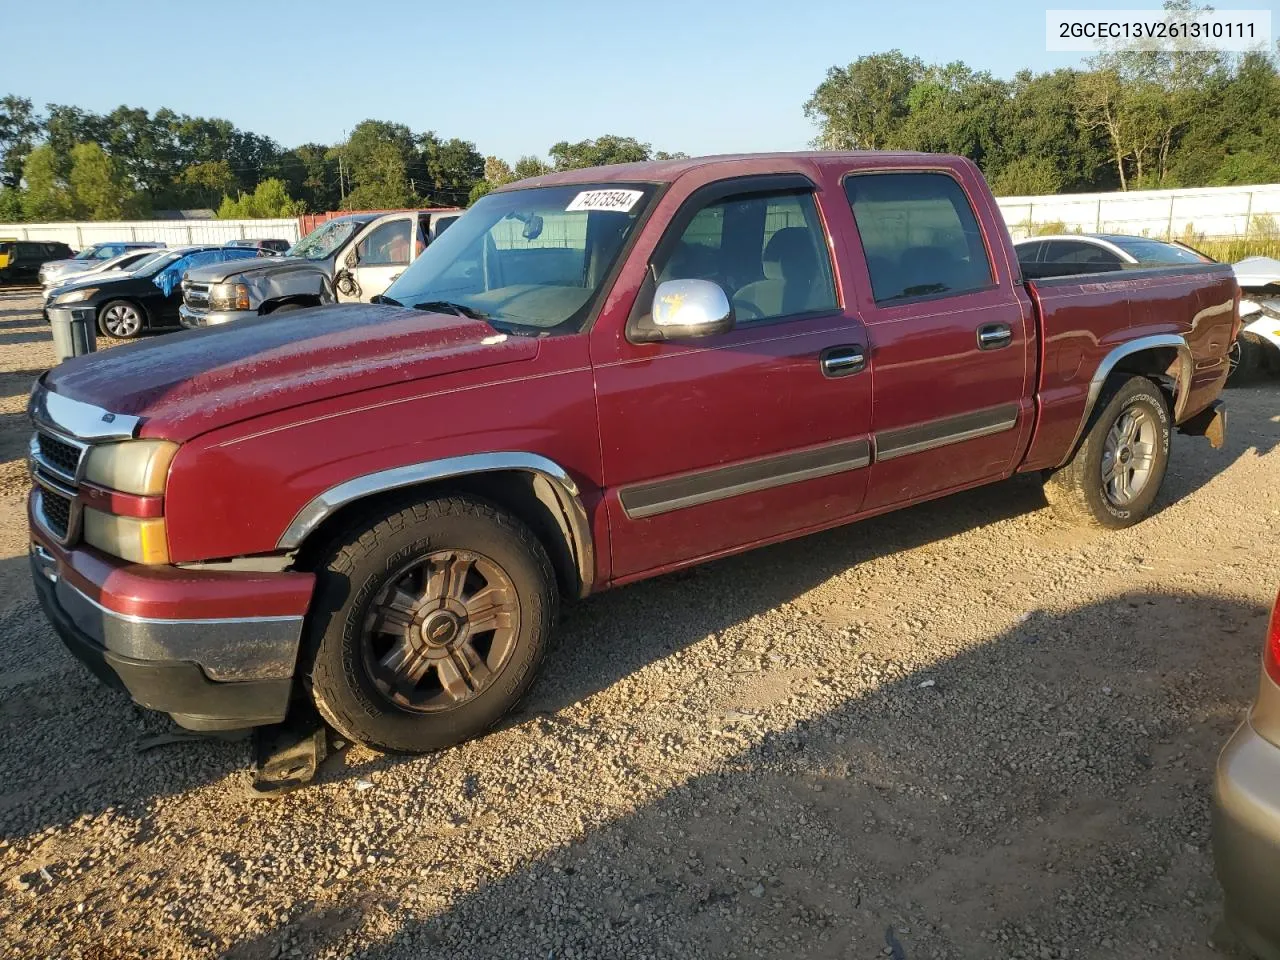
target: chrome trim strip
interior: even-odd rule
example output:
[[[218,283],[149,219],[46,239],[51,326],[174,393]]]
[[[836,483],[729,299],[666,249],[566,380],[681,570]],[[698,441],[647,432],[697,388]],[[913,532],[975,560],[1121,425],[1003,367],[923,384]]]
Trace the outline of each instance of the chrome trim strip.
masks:
[[[638,520],[698,505],[867,467],[871,461],[869,440],[857,439],[755,460],[747,461],[622,488],[618,497],[628,518]]]
[[[112,413],[95,405],[71,399],[52,392],[37,383],[29,401],[28,412],[33,422],[62,437],[71,436],[81,441],[130,439],[135,436],[141,423],[139,417]]]
[[[1019,403],[1010,403],[874,434],[875,436],[877,462],[884,461],[960,442],[1008,431],[1016,426],[1020,410]]]
[[[1193,357],[1189,346],[1181,335],[1171,334],[1158,334],[1139,338],[1119,345],[1104,357],[1091,379],[1084,411],[1072,441],[1068,446],[1066,455],[1058,466],[1064,466],[1074,455],[1105,382],[1120,360],[1139,352],[1152,349],[1173,348],[1177,351],[1179,362],[1174,415],[1174,424],[1178,423],[1189,399],[1194,367]]]
[[[545,479],[553,489],[570,536],[570,545],[580,582],[579,589],[581,597],[590,593],[595,579],[594,547],[590,524],[576,484],[562,467],[546,457],[521,451],[505,451],[492,453],[469,455],[411,464],[357,477],[324,491],[302,507],[277,542],[277,549],[290,550],[297,549],[324,519],[346,504],[371,495],[427,482],[472,474],[503,471],[523,472]]]

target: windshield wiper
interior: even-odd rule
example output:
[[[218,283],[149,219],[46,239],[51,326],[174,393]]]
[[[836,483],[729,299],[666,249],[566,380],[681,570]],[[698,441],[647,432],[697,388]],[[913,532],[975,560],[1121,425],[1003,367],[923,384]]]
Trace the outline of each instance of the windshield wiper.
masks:
[[[382,294],[380,294],[371,298],[370,302],[376,304],[382,304],[403,307],[404,305],[399,301],[393,298],[388,297]]]
[[[484,321],[491,321],[489,314],[466,305],[444,300],[434,300],[414,304],[412,309],[434,312],[445,312],[464,317]]]

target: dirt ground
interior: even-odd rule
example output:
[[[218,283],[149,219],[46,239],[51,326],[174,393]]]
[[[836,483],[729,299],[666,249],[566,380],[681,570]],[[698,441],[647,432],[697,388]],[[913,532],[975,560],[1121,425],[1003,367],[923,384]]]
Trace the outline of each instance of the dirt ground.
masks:
[[[1037,483],[1021,479],[593,598],[568,610],[542,676],[516,716],[486,739],[416,760],[339,747],[313,786],[274,802],[247,797],[248,743],[162,739],[176,728],[99,685],[62,648],[40,614],[28,584],[24,511],[27,390],[53,357],[33,296],[6,291],[0,298],[0,957],[130,957],[591,958],[595,957],[1204,958],[1235,954],[1217,925],[1221,906],[1208,841],[1209,790],[1215,756],[1252,697],[1266,613],[1280,579],[1280,380],[1229,391],[1230,441],[1222,451],[1179,437],[1157,515],[1119,534],[1072,528],[1050,514]]]

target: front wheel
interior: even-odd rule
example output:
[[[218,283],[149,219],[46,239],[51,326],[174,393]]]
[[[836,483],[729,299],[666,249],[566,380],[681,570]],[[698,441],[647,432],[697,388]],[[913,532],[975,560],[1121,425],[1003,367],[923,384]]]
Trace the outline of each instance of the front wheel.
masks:
[[[1086,435],[1070,462],[1050,476],[1045,486],[1046,497],[1061,516],[1074,522],[1116,529],[1136,524],[1147,515],[1156,499],[1168,466],[1171,436],[1171,419],[1164,393],[1150,380],[1138,375],[1122,381],[1112,381],[1100,396]]]
[[[1233,386],[1247,383],[1255,379],[1266,366],[1265,348],[1262,339],[1255,334],[1242,331],[1233,342],[1228,355],[1230,367],[1227,382]]]
[[[349,530],[319,567],[315,607],[309,623],[307,675],[314,703],[327,722],[348,738],[388,752],[418,753],[441,749],[480,735],[510,710],[528,688],[543,655],[555,619],[558,597],[555,578],[546,550],[523,522],[491,504],[461,496],[417,502]]]
[[[104,335],[120,339],[130,339],[139,335],[143,327],[143,315],[140,307],[130,301],[122,300],[114,300],[104,305],[98,316],[99,331]]]

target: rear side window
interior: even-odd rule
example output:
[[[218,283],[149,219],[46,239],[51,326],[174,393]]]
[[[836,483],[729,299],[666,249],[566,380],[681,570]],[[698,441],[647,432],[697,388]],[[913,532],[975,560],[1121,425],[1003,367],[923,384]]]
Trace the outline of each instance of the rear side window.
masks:
[[[867,262],[876,303],[891,303],[926,297],[957,295],[991,286],[992,273],[978,224],[962,188],[949,175],[934,173],[859,174],[845,179],[845,186]]]
[[[1122,262],[1120,258],[1112,252],[1094,244],[1076,241],[1051,241],[1046,244],[1046,249],[1043,262],[1069,264],[1089,264],[1101,266],[1119,266]]]
[[[737,195],[713,202],[696,213],[658,271],[658,279],[706,279],[718,283],[732,299],[738,324],[835,309],[837,305],[828,251],[811,192],[786,192],[782,193]]]

